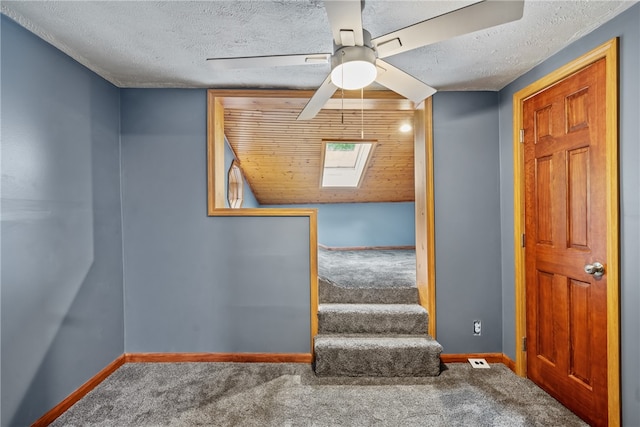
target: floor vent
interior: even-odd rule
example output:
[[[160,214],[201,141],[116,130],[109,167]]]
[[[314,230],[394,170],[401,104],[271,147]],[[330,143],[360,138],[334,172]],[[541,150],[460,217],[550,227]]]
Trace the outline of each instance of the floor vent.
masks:
[[[487,361],[483,358],[469,358],[468,360],[471,365],[473,368],[482,369],[489,369],[490,367]]]

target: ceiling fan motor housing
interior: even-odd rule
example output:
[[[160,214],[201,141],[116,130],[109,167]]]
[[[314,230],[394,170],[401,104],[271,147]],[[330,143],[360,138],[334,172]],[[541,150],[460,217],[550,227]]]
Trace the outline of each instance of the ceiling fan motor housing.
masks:
[[[346,89],[358,89],[368,85],[375,80],[377,73],[375,65],[376,57],[375,51],[371,46],[371,37],[369,31],[363,30],[364,46],[346,45],[348,46],[334,44],[334,53],[331,58],[332,64],[331,80],[336,86]]]
[[[349,90],[360,89],[369,85],[377,78],[377,70],[375,64],[376,57],[373,49],[363,46],[347,46],[339,49],[332,57],[332,64],[331,81],[337,87]]]
[[[332,69],[333,69],[342,64],[354,61],[362,61],[374,64],[376,59],[374,49],[366,46],[347,46],[345,47],[340,47],[332,56]]]

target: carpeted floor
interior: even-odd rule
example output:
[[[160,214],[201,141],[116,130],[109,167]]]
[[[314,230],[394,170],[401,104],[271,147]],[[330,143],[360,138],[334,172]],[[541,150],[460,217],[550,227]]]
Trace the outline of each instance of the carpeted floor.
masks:
[[[560,404],[528,380],[518,377],[502,364],[492,365],[491,369],[473,369],[467,364],[449,364],[438,377],[426,378],[317,378],[308,364],[169,363],[159,364],[132,364],[124,365],[53,423],[54,426],[271,426],[579,426],[586,425]]]
[[[414,250],[371,250],[335,251],[318,248],[318,270],[319,276],[327,278],[343,287],[375,287],[379,288],[390,287],[416,287],[416,262]]]

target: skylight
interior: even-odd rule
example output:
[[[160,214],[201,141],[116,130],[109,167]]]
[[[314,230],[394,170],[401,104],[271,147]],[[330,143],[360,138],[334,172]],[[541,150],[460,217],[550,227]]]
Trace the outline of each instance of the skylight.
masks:
[[[373,147],[373,142],[348,142],[332,141],[324,143],[324,156],[322,180],[321,185],[325,187],[357,188],[361,181],[363,173]]]

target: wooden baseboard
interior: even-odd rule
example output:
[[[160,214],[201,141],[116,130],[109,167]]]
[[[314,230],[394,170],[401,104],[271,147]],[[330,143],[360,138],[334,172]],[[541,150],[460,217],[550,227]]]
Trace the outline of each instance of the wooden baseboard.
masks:
[[[46,427],[92,390],[125,363],[215,362],[260,363],[312,363],[314,356],[310,353],[278,353],[274,354],[268,353],[126,353],[117,358],[57,405],[33,423],[31,427]],[[503,353],[475,353],[471,354],[441,354],[442,363],[465,363],[470,358],[483,358],[490,363],[502,363],[515,372],[515,362]]]
[[[98,385],[125,363],[125,355],[121,355],[72,393],[66,398],[53,408],[32,424],[32,427],[42,427],[47,426],[51,423]]]
[[[368,250],[415,250],[415,246],[365,246],[343,247],[335,247],[327,246],[322,244],[318,244],[318,247],[325,250],[334,251],[345,251]]]
[[[511,359],[504,353],[470,353],[468,354],[441,354],[441,361],[444,363],[466,363],[469,358],[483,358],[489,363],[501,363],[508,367],[511,371],[515,372],[515,362]]]
[[[312,363],[313,357],[310,353],[273,354],[267,353],[125,353],[117,358],[57,405],[32,424],[31,427],[45,427],[51,423],[119,368],[126,363],[138,363],[143,362],[147,363],[180,362],[227,362],[250,363]]]
[[[124,355],[125,359],[127,363],[154,363],[199,362],[226,362],[249,363],[311,363],[313,359],[311,353],[207,353],[130,353]]]
[[[503,361],[502,363],[504,364],[511,370],[515,373],[516,373],[516,368],[515,361],[514,361],[505,354],[503,354]]]

